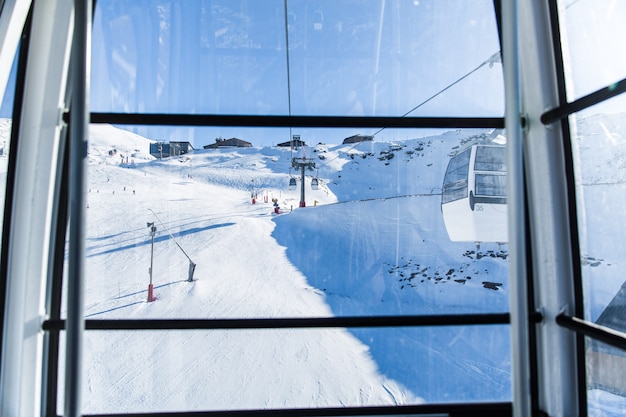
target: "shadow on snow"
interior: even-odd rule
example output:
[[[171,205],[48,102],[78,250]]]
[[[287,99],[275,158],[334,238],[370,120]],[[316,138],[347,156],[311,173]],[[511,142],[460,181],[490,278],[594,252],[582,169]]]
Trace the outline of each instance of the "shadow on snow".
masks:
[[[171,234],[176,238],[181,237],[214,229],[236,225],[232,222],[223,223],[201,227],[192,228],[174,233]],[[114,253],[151,244],[152,242],[150,238],[144,241],[116,247],[106,250],[90,254],[86,257],[91,257]],[[171,239],[170,234],[163,234],[154,238],[154,244],[167,241]]]
[[[137,301],[127,304],[111,308],[102,311],[91,313],[84,316],[87,318],[103,314],[122,309],[130,307],[136,305],[145,303],[147,301]],[[143,291],[138,291],[118,296],[113,298],[118,300],[129,297],[137,296],[142,294],[146,294],[146,290],[141,290]],[[185,280],[178,280],[153,287],[157,289],[169,286],[177,283],[188,282]]]
[[[463,314],[507,309],[506,295],[483,289],[477,281],[467,285],[452,281],[423,281],[417,289],[399,281],[396,269],[419,262],[431,269],[449,270],[450,266],[470,262],[482,262],[475,267],[490,268],[497,274],[504,268],[502,260],[469,261],[462,255],[468,244],[451,243],[445,234],[436,198],[421,197],[418,202],[413,198],[390,201],[354,202],[340,209],[325,206],[295,211],[288,215],[275,218],[276,227],[272,235],[286,250],[287,258],[306,276],[308,283],[324,292],[326,301],[336,316]],[[347,329],[367,346],[381,373],[397,381],[428,402],[487,401],[511,401],[511,396],[508,326],[457,326]],[[447,291],[450,298],[441,297]]]

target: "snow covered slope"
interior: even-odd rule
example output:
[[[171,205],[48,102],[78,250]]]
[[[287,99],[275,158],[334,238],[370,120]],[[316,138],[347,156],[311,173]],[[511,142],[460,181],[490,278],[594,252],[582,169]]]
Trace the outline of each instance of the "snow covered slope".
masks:
[[[507,265],[505,248],[490,247],[477,254],[474,245],[449,243],[440,216],[438,193],[448,154],[469,138],[486,132],[448,133],[444,136],[395,144],[370,142],[353,145],[321,145],[296,151],[274,148],[200,150],[179,158],[160,160],[135,160],[133,165],[120,164],[107,150],[115,148],[123,156],[141,145],[129,144],[103,132],[110,127],[92,126],[93,141],[90,150],[87,317],[94,318],[197,318],[366,316],[384,314],[440,314],[507,310]],[[402,404],[430,401],[501,400],[510,399],[508,329],[487,326],[474,329],[355,329],[141,333],[112,332],[88,334],[85,409],[90,412],[174,409],[207,409]],[[314,158],[317,170],[307,171],[306,208],[299,209],[299,174],[289,167],[293,156]],[[151,241],[146,223],[154,221],[159,230],[155,238],[153,274],[157,302],[146,303]],[[187,282],[188,255],[197,264],[194,282]],[[272,202],[274,197],[287,215],[274,216]],[[312,175],[322,182],[318,191],[309,187]],[[298,178],[298,188],[288,189],[289,178]],[[118,366],[111,366],[111,351]]]
[[[201,150],[180,157],[158,160],[148,155],[149,140],[110,126],[96,124],[90,128],[87,210],[86,317],[95,319],[142,318],[252,318],[354,316],[504,312],[508,310],[508,255],[506,246],[484,245],[478,250],[473,244],[449,242],[440,212],[440,188],[449,155],[469,141],[484,140],[493,132],[480,130],[456,132],[393,143],[366,142],[348,145],[321,144],[296,151],[279,147]],[[310,329],[162,332],[93,331],[85,334],[83,412],[87,413],[405,404],[424,402],[507,401],[511,396],[508,326],[476,326],[464,327],[369,329]],[[290,164],[293,156],[312,158],[317,168],[306,172],[306,208],[300,208],[300,177]],[[598,260],[589,255],[590,267],[600,275],[621,259]],[[149,280],[154,284],[156,302],[146,302]],[[193,282],[187,282],[190,261],[197,264]],[[313,176],[321,181],[318,191],[309,186]],[[157,226],[153,245],[148,224]],[[288,188],[290,178],[297,178],[297,189]],[[285,214],[275,215],[272,199]]]

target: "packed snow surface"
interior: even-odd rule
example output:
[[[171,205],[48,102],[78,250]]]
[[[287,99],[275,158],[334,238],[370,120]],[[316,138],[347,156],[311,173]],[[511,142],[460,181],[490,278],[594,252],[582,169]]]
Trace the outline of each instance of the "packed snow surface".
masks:
[[[275,147],[196,150],[185,155],[158,160],[149,154],[150,140],[107,125],[90,126],[87,215],[85,316],[89,319],[193,319],[339,317],[395,315],[499,313],[508,311],[508,249],[505,245],[450,242],[441,217],[441,184],[449,156],[465,145],[492,139],[497,132],[479,130],[447,132],[438,136],[390,143],[368,142],[346,145],[321,144],[296,150]],[[508,325],[376,328],[155,331],[87,331],[84,339],[83,412],[90,413],[396,405],[426,402],[511,401],[511,371]],[[623,282],[609,273],[624,259],[613,247],[602,254],[586,253],[586,272],[603,276],[600,294],[589,313],[595,320]],[[305,207],[300,207],[300,171],[290,166],[293,157],[314,161],[316,168],[305,172]],[[607,186],[603,163],[589,166],[583,177],[599,187]],[[597,389],[589,399],[603,403],[620,404],[619,398]],[[623,155],[598,155],[622,164]],[[147,302],[149,283],[153,283],[155,300]],[[8,122],[1,123],[0,132],[8,137]],[[611,184],[623,187],[623,178],[611,178]],[[319,179],[319,189],[311,189],[311,178]],[[191,262],[196,265],[192,281],[188,281]],[[298,180],[296,189],[288,187],[291,178]]]

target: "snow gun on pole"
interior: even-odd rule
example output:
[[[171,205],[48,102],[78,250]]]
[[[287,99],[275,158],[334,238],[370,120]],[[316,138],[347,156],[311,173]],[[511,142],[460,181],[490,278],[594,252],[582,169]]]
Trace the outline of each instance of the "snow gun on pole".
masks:
[[[189,256],[180,245],[164,223],[161,220],[152,209],[149,209],[162,226],[163,226],[169,235],[178,247],[187,258],[189,261],[188,282],[192,282],[193,280],[193,275],[195,270],[196,264],[193,262]]]

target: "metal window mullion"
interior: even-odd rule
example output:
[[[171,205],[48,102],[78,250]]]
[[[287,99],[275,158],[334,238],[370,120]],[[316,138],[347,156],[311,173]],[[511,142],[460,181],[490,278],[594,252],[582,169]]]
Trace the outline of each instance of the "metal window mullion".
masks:
[[[55,228],[51,255],[50,276],[48,280],[46,301],[48,317],[52,320],[60,319],[61,313],[63,282],[63,274],[65,258],[65,249],[69,209],[68,205],[69,171],[69,149],[67,145],[68,133],[66,128],[61,131],[60,155],[62,156],[55,195],[60,196],[55,202]],[[44,387],[42,403],[45,410],[45,415],[50,416],[55,415],[57,409],[58,391],[59,355],[60,334],[56,332],[52,332],[45,338],[44,361],[46,373],[43,379]]]
[[[260,115],[206,114],[145,113],[110,113],[92,112],[90,116],[90,123],[104,123],[118,125],[187,126],[266,127],[314,127],[337,128],[353,127],[384,128],[492,128],[500,129],[504,127],[504,119],[500,117],[412,117],[390,116],[314,116]],[[69,114],[65,113],[64,119],[69,121]]]
[[[529,375],[528,300],[526,281],[525,206],[524,191],[522,118],[518,30],[518,5],[516,0],[510,0],[502,3],[502,48],[505,91],[505,125],[507,140],[508,222],[510,255],[510,270],[509,274],[510,292],[512,384],[513,388],[513,415],[517,417],[529,416],[531,412],[531,405]]]
[[[85,415],[85,417],[176,417],[203,416],[207,417],[220,416],[247,417],[285,417],[289,416],[314,417],[347,416],[390,416],[394,415],[403,416],[428,416],[433,417],[437,416],[456,417],[504,417],[511,416],[511,410],[512,406],[510,402],[486,402],[482,403],[456,403],[407,405],[336,407],[281,409],[228,410],[210,411],[168,412],[132,413],[114,414],[99,414]]]
[[[545,112],[541,117],[541,122],[546,125],[566,118],[572,114],[608,100],[621,94],[626,92],[626,79],[621,80],[578,99]]]
[[[282,329],[305,328],[364,328],[387,327],[454,326],[479,325],[506,325],[510,322],[508,313],[488,313],[482,314],[416,316],[377,316],[343,317],[277,318],[221,319],[113,319],[85,320],[85,330],[198,330],[219,329],[223,330],[236,329]],[[45,331],[60,331],[65,329],[66,322],[62,320],[46,320],[41,328]],[[541,314],[534,313],[530,315],[530,321],[537,322],[541,321]]]
[[[622,332],[584,320],[574,316],[569,316],[563,313],[556,317],[556,323],[579,334],[583,335],[626,351],[626,335]]]
[[[530,248],[532,252],[528,253],[534,279],[533,285],[536,307],[541,310],[545,320],[535,327],[537,352],[536,360],[538,385],[536,392],[539,397],[536,405],[544,412],[551,415],[578,415],[581,410],[577,383],[579,378],[575,339],[572,333],[557,325],[554,319],[563,309],[570,313],[574,306],[573,270],[571,241],[572,237],[566,167],[567,152],[563,139],[567,134],[557,125],[545,126],[540,120],[542,113],[547,109],[558,107],[562,102],[559,81],[562,77],[557,45],[560,39],[551,17],[556,0],[544,2],[519,2],[520,16],[520,65],[523,78],[522,89],[523,109],[529,122],[525,128],[524,155],[525,177],[527,188]]]
[[[67,317],[65,391],[65,417],[80,417],[81,395],[82,347],[82,335],[84,328],[83,303],[84,295],[84,268],[85,204],[87,140],[89,117],[89,78],[91,19],[91,0],[74,0],[74,30],[72,47],[71,76],[70,87],[72,91],[70,130],[70,179],[69,190],[70,226],[69,233]]]
[[[2,353],[2,369],[0,385],[0,415],[39,415],[41,409],[43,362],[41,351],[45,337],[37,328],[43,317],[53,212],[53,184],[58,154],[59,111],[67,75],[67,46],[69,27],[70,6],[67,1],[47,0],[33,4],[30,29],[23,45],[27,58],[27,64],[18,63],[18,74],[24,70],[24,81],[15,83],[24,91],[15,97],[20,101],[19,130],[13,127],[12,142],[19,139],[19,146],[10,150],[9,156],[15,176],[10,181],[14,189],[9,198],[11,206],[10,221],[5,227],[3,239],[8,235],[8,244],[3,246],[3,265],[7,286]]]

